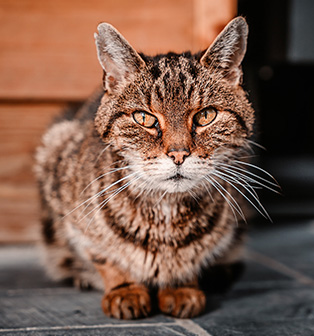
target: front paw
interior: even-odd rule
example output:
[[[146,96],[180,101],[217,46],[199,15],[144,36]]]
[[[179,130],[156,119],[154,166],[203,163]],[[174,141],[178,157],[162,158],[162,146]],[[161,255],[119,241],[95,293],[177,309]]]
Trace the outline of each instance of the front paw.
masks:
[[[148,316],[151,310],[151,301],[148,289],[142,285],[132,284],[125,287],[114,289],[104,296],[102,302],[102,306],[104,313],[110,317],[113,317],[121,319],[134,319]]]
[[[171,315],[175,317],[184,318],[189,318],[194,317],[200,314],[204,311],[206,303],[206,298],[203,292],[197,288],[185,287],[175,289],[169,288],[160,290],[158,294],[159,308],[163,313]]]

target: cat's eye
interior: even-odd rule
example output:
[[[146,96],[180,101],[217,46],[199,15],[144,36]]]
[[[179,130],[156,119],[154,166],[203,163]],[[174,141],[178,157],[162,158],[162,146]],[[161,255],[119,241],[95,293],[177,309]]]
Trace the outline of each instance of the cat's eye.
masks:
[[[216,118],[217,112],[214,108],[210,107],[208,108],[206,108],[195,114],[193,120],[195,125],[198,126],[206,126],[209,124]]]
[[[133,117],[136,122],[142,126],[147,128],[151,128],[155,126],[157,121],[157,118],[150,114],[146,112],[143,111],[133,112]]]

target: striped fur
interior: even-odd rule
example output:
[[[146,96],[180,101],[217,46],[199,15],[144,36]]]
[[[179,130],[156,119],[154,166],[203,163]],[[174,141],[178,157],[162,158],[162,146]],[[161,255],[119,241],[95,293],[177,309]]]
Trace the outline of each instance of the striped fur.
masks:
[[[160,310],[180,317],[195,316],[204,309],[205,299],[196,282],[202,269],[216,264],[236,262],[239,257],[243,239],[242,201],[240,193],[222,178],[221,167],[234,167],[239,159],[247,153],[254,120],[254,113],[244,91],[239,84],[241,80],[240,64],[244,55],[247,27],[243,18],[237,18],[230,23],[206,52],[195,54],[188,53],[159,55],[152,57],[138,54],[114,28],[106,24],[100,25],[96,41],[99,59],[104,71],[104,92],[99,93],[85,104],[72,120],[59,121],[43,136],[43,145],[38,149],[36,171],[41,192],[45,262],[50,275],[56,279],[73,278],[79,283],[106,290],[102,308],[108,315],[123,318],[134,318],[149,314],[151,305],[146,286],[156,286],[161,289],[159,294]],[[218,110],[216,119],[208,126],[200,127],[193,122],[195,114],[208,106]],[[145,111],[159,119],[155,127],[148,129],[137,124],[132,116],[134,111]],[[183,163],[175,164],[169,153],[174,151],[179,153],[181,147],[188,153]],[[190,303],[193,297],[199,302],[194,306]],[[190,283],[196,284],[192,289]]]

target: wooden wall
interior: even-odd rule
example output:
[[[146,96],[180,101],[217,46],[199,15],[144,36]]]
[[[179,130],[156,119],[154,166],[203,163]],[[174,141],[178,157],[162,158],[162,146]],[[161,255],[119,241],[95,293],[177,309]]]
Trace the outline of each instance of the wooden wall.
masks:
[[[106,21],[114,25],[137,50],[152,54],[160,52],[192,50],[196,51],[207,47],[223,27],[236,13],[236,0],[66,0],[0,0],[0,243],[32,242],[38,240],[39,234],[38,215],[39,211],[36,186],[32,172],[33,156],[35,148],[40,142],[41,135],[53,117],[67,106],[83,101],[101,82],[102,71],[97,61],[93,35],[98,23]]]

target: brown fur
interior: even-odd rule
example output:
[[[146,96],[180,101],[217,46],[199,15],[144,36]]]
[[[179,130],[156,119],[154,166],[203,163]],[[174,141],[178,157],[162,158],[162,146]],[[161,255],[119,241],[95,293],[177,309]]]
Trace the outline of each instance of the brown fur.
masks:
[[[241,194],[227,181],[217,175],[224,165],[239,166],[234,162],[247,152],[254,121],[254,113],[241,86],[241,64],[246,48],[247,26],[243,18],[237,18],[230,23],[206,52],[193,55],[189,53],[160,55],[153,57],[138,54],[114,28],[107,24],[101,24],[96,39],[99,60],[104,70],[104,93],[98,108],[99,95],[88,101],[73,119],[56,123],[43,137],[43,146],[38,150],[36,170],[42,197],[44,249],[46,264],[49,274],[56,279],[72,277],[81,285],[105,289],[103,309],[106,314],[120,318],[137,318],[149,314],[151,307],[148,286],[159,287],[159,306],[162,312],[180,317],[191,317],[201,313],[205,306],[205,296],[198,288],[196,280],[202,269],[216,264],[231,263],[238,260],[242,243],[243,223],[235,202],[241,203]],[[195,114],[210,106],[218,112],[215,121],[203,127],[195,125]],[[158,122],[150,129],[136,123],[132,115],[135,111],[143,111],[154,116]]]

